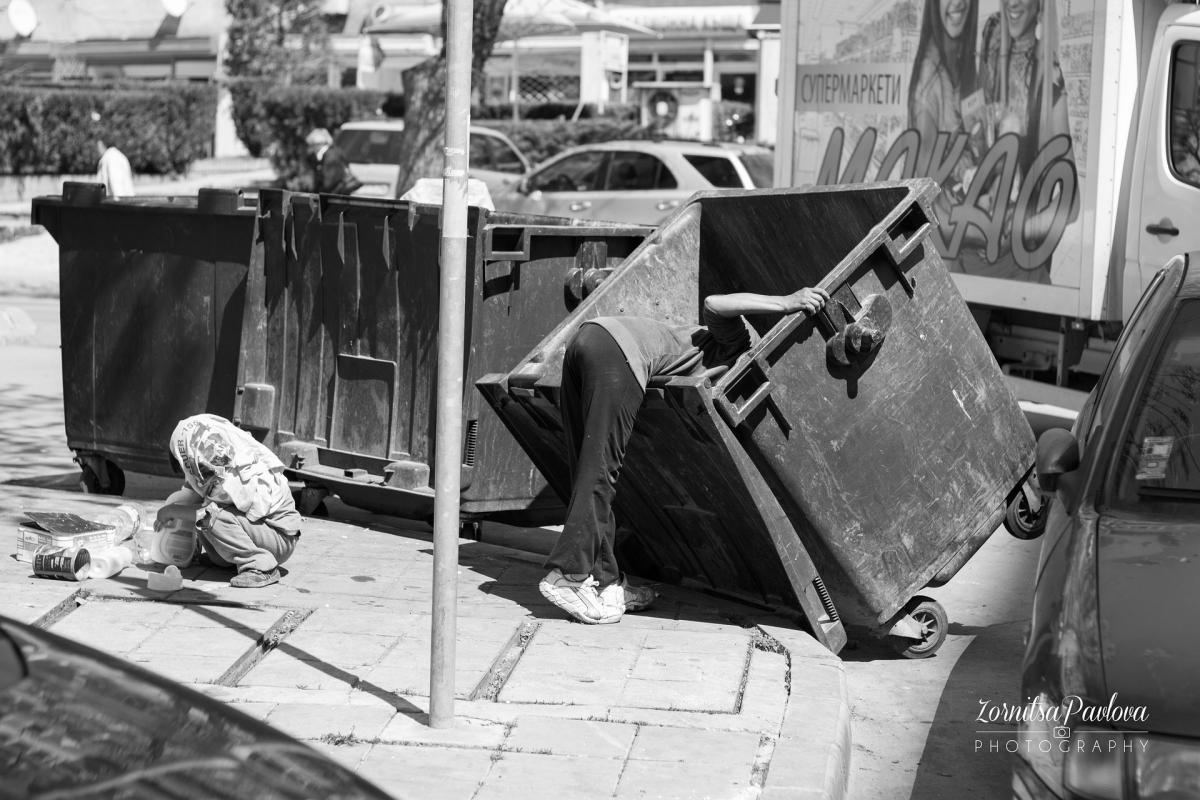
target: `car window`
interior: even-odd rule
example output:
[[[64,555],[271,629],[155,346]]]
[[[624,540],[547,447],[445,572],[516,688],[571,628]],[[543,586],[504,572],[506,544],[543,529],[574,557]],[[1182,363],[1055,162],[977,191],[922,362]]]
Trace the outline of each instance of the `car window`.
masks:
[[[1135,354],[1139,352],[1147,331],[1157,317],[1157,310],[1162,308],[1173,296],[1176,283],[1165,281],[1166,269],[1156,274],[1138,302],[1125,325],[1095,390],[1095,399],[1086,410],[1089,416],[1081,416],[1077,429],[1081,448],[1085,448],[1092,436],[1106,424],[1113,413],[1124,377],[1128,372]]]
[[[393,164],[399,163],[401,130],[341,129],[335,137],[335,144],[350,163]]]
[[[545,167],[530,178],[529,186],[531,190],[553,191],[557,192],[590,191],[596,190],[606,155],[606,151],[590,151],[571,155]]]
[[[1182,304],[1171,325],[1157,361],[1133,407],[1134,412],[1127,432],[1118,451],[1114,483],[1115,490],[1110,505],[1127,509],[1168,511],[1170,506],[1200,502],[1200,300]],[[1193,516],[1196,509],[1193,505],[1186,511]]]
[[[774,184],[774,159],[772,154],[764,153],[746,153],[741,155],[741,160],[749,175],[755,188],[771,188]]]
[[[713,186],[717,188],[745,188],[742,180],[731,158],[723,155],[684,155],[685,159]]]
[[[479,137],[490,139],[491,164],[490,169],[500,172],[522,174],[526,168],[525,164],[517,153],[508,143],[501,139],[492,137]]]
[[[678,184],[673,174],[659,159],[650,154],[634,152],[618,152],[613,155],[604,188],[613,191],[632,190],[675,189]]]

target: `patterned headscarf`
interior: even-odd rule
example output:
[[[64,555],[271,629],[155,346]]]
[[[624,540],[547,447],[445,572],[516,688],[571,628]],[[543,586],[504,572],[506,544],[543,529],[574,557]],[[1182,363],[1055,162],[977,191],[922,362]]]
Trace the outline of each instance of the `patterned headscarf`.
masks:
[[[184,419],[175,427],[170,440],[170,451],[182,468],[187,486],[203,497],[205,501],[234,506],[254,521],[259,521],[291,500],[282,462],[267,448],[247,433],[222,417],[210,414],[201,414]]]

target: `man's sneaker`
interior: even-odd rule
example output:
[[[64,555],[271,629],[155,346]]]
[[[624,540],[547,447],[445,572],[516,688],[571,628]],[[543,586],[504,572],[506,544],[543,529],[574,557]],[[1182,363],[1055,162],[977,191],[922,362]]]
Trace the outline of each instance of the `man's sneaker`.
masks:
[[[230,586],[236,588],[261,588],[278,582],[281,576],[277,567],[267,572],[252,568],[241,571],[230,580]]]
[[[657,591],[648,586],[634,586],[628,583],[627,579],[623,576],[619,583],[623,590],[625,608],[626,612],[639,612],[645,610],[651,606],[659,596]]]
[[[539,584],[539,590],[547,600],[580,622],[591,624],[599,624],[616,622],[621,618],[619,613],[614,617],[611,609],[605,607],[596,588],[596,582],[590,575],[582,580],[568,579],[559,569],[553,569]]]

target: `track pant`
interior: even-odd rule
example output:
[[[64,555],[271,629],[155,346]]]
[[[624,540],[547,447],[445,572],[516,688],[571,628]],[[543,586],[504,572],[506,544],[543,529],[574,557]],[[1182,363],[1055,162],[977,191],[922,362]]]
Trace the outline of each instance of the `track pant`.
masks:
[[[616,525],[612,507],[618,475],[645,391],[635,377],[620,347],[607,331],[597,325],[583,325],[567,347],[564,361],[561,394],[561,408],[568,449],[568,462],[571,491],[564,528],[546,562],[547,568],[556,568],[571,576],[592,575],[602,588],[620,579],[621,574],[614,553]]]

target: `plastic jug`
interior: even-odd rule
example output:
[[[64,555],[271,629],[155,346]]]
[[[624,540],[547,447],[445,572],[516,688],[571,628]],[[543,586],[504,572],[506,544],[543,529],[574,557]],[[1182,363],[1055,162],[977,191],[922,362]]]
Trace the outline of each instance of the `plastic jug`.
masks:
[[[185,567],[190,564],[196,554],[197,536],[193,522],[169,516],[156,531],[150,547],[150,558],[157,563]]]

